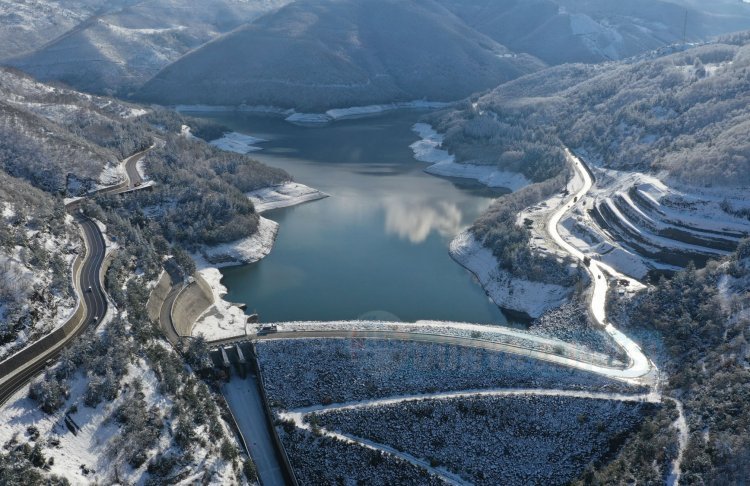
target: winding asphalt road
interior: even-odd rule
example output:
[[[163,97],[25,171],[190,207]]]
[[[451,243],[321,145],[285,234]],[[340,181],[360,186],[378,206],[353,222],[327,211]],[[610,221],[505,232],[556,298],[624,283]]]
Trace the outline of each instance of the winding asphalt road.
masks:
[[[75,282],[74,288],[78,299],[78,305],[74,314],[64,325],[18,352],[0,363],[0,406],[4,404],[9,398],[58,357],[64,347],[88,328],[99,324],[108,311],[108,301],[99,275],[106,256],[106,242],[96,222],[80,213],[79,209],[82,199],[77,199],[65,205],[67,212],[73,216],[84,237],[85,253],[79,272],[74,276]],[[135,166],[138,162],[151,148],[130,157],[123,162],[129,180],[97,191],[93,194],[118,194],[130,191],[135,187],[135,181],[130,179],[131,173],[130,166],[134,169],[139,181],[143,181]]]

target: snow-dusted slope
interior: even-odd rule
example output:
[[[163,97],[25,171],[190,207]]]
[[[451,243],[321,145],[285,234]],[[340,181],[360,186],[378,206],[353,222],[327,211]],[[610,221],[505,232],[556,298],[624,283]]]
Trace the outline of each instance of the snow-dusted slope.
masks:
[[[470,28],[454,15],[432,0],[409,1],[383,0],[305,0],[296,2],[241,28],[185,56],[164,70],[137,94],[141,98],[168,104],[251,105],[268,105],[318,111],[335,108],[427,99],[434,101],[456,100],[540,68],[543,64],[530,56],[513,53],[500,44]]]
[[[491,0],[468,2],[461,0],[439,0],[474,28],[517,52],[527,52],[551,64],[570,62],[596,62],[621,59],[669,44],[683,42],[683,36],[689,41],[703,40],[715,35],[750,28],[750,6],[743,6],[736,2],[732,9],[716,1],[681,0],[688,6],[679,6],[672,2],[656,0],[537,0],[533,1]]]
[[[0,0],[0,60],[30,52],[81,25],[98,11],[107,6],[114,8],[122,2],[102,0],[26,0],[22,1],[12,0]]]
[[[51,11],[49,20],[32,11],[19,21],[17,28],[38,31],[45,21],[52,23],[74,17],[61,28],[58,36],[47,36],[45,44],[37,46],[32,50],[10,49],[6,53],[0,47],[0,58],[23,54],[8,62],[44,80],[61,80],[77,88],[93,92],[116,92],[124,94],[151,78],[161,69],[192,49],[241,24],[284,4],[287,0],[211,0],[196,2],[185,0],[151,0],[142,2],[123,2],[122,8],[115,8],[116,4],[107,4],[107,11],[74,16],[64,8],[73,4],[72,11],[79,12],[73,2],[60,1],[56,13]]]

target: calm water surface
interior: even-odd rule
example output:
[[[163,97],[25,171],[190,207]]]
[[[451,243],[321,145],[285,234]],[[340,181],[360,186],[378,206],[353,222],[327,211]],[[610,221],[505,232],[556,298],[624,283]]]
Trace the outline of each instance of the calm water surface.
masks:
[[[422,172],[427,164],[414,160],[409,145],[419,138],[410,129],[420,116],[417,111],[401,111],[377,117],[342,121],[323,127],[299,127],[275,117],[241,114],[217,114],[210,117],[237,131],[265,139],[263,150],[252,155],[266,164],[284,169],[297,181],[328,193],[332,197],[295,207],[267,212],[264,216],[280,223],[278,238],[271,254],[255,264],[223,269],[223,283],[229,290],[228,301],[247,303],[249,312],[258,312],[262,321],[327,320],[366,318],[411,321],[422,319],[452,320],[485,323],[505,323],[506,319],[469,273],[450,258],[448,248],[450,240],[473,221],[499,193],[457,181],[435,177]]]

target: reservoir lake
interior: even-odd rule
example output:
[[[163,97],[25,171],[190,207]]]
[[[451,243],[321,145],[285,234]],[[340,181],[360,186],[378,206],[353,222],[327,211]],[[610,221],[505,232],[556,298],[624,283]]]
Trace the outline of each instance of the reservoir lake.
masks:
[[[213,119],[235,131],[266,140],[257,145],[263,149],[249,155],[268,165],[285,169],[296,181],[325,192],[331,197],[289,208],[268,211],[262,215],[281,224],[272,253],[257,263],[222,269],[222,282],[228,289],[227,301],[247,304],[247,313],[258,312],[261,322],[368,319],[412,322],[423,319],[508,324],[506,317],[488,297],[473,276],[450,257],[448,250],[451,238],[468,227],[502,190],[489,189],[467,179],[446,179],[424,173],[428,164],[415,160],[410,145],[420,138],[411,129],[423,113],[413,110],[402,110],[365,118],[341,120],[322,126],[297,126],[276,116],[241,113],[200,113],[200,117]]]

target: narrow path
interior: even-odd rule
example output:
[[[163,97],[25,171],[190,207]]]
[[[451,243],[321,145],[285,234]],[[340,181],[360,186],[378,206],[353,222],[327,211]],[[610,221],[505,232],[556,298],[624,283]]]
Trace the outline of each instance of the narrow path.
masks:
[[[549,396],[630,402],[642,402],[657,403],[661,400],[659,396],[651,393],[633,394],[556,389],[495,388],[497,389],[486,389],[464,390],[452,392],[439,392],[423,394],[408,395],[327,405],[316,405],[292,410],[288,412],[306,415],[312,413],[365,408],[396,404],[406,402],[425,400],[448,400],[458,398],[481,397]]]
[[[641,289],[645,287],[642,283],[618,272],[610,266],[598,260],[592,259],[587,268],[591,276],[593,288],[590,307],[591,315],[626,353],[631,361],[628,371],[632,374],[643,376],[656,369],[654,364],[646,357],[638,345],[606,320],[606,296],[609,286],[608,274],[615,279],[628,281],[631,288]],[[584,262],[585,255],[578,249],[563,239],[558,231],[559,223],[568,211],[572,210],[593,187],[593,179],[583,162],[566,149],[566,155],[570,164],[583,180],[584,184],[577,194],[566,202],[550,217],[547,227],[547,231],[556,243],[564,250],[579,261]]]
[[[448,484],[460,486],[470,485],[471,484],[459,476],[443,468],[437,468],[432,466],[426,459],[422,459],[384,444],[379,443],[360,437],[353,435],[340,433],[331,431],[325,428],[320,427],[316,430],[322,435],[336,440],[381,452],[391,455],[425,470],[441,479]],[[290,420],[294,422],[295,426],[303,430],[312,431],[312,426],[304,421],[304,414],[287,412],[278,414],[282,420]]]
[[[678,486],[681,475],[681,466],[685,450],[687,446],[689,438],[689,431],[686,420],[682,403],[678,400],[673,398],[667,398],[674,402],[677,408],[679,415],[678,417],[672,425],[678,430],[678,453],[672,466],[672,469],[667,478],[667,486]]]

